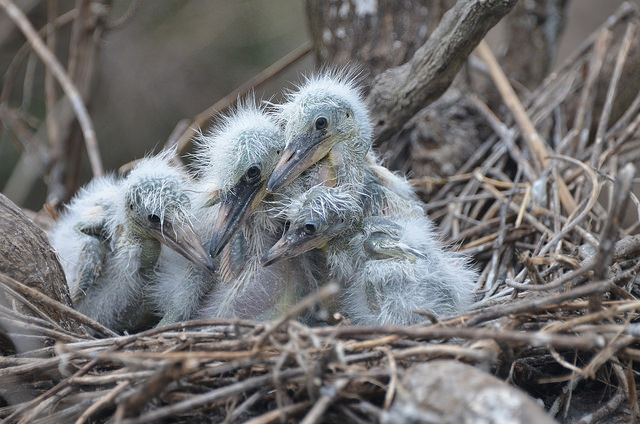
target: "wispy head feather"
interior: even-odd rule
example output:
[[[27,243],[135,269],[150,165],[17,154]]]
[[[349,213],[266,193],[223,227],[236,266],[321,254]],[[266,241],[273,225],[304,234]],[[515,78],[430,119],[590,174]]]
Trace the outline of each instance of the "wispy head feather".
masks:
[[[219,117],[217,121],[206,134],[201,134],[196,144],[197,148],[194,154],[194,165],[198,170],[202,179],[209,181],[222,191],[227,190],[237,182],[251,165],[257,163],[261,165],[263,174],[270,175],[284,146],[284,140],[279,127],[265,112],[263,108],[257,105],[254,97],[251,95],[244,99],[239,99],[235,108],[229,113]]]
[[[293,127],[292,123],[312,120],[315,116],[310,116],[318,105],[337,107],[347,107],[353,111],[355,119],[359,126],[360,137],[370,141],[372,134],[372,126],[367,108],[360,85],[361,75],[358,71],[352,68],[345,67],[343,68],[330,68],[304,77],[304,82],[294,89],[285,93],[286,102],[280,105],[274,105],[274,113],[283,125],[285,129],[285,136],[289,137]]]
[[[124,181],[124,203],[123,207],[129,210],[129,214],[138,224],[146,221],[150,215],[155,215],[163,222],[168,219],[173,225],[179,225],[190,220],[190,200],[186,193],[189,186],[189,177],[182,171],[171,165],[172,152],[165,152],[158,155],[142,159],[129,174]]]
[[[337,188],[322,186],[317,186],[312,188],[296,199],[292,201],[287,210],[287,217],[293,227],[297,223],[302,223],[308,221],[314,221],[321,222],[329,229],[338,226],[350,228],[357,224],[363,217],[363,211],[360,196],[355,192],[341,188]]]

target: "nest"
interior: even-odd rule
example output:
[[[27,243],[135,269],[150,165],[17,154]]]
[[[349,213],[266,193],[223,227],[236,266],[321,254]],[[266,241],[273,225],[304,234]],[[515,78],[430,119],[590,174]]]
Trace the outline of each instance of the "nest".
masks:
[[[337,293],[332,283],[293,308],[279,321],[261,323],[232,320],[191,321],[130,335],[117,335],[88,318],[3,274],[0,280],[16,301],[36,312],[42,304],[79,325],[66,329],[43,313],[32,316],[10,307],[0,307],[0,319],[6,329],[4,336],[15,345],[38,346],[0,357],[0,393],[7,403],[0,410],[5,422],[118,422],[122,423],[244,421],[263,423],[293,420],[307,423],[394,421],[394,401],[412,390],[406,378],[418,363],[447,358],[472,364],[541,400],[549,413],[561,421],[593,422],[606,419],[628,422],[639,416],[636,386],[640,357],[637,272],[640,267],[640,201],[631,189],[635,170],[629,163],[640,153],[640,95],[612,125],[612,109],[621,71],[636,30],[631,22],[615,52],[604,104],[598,110],[593,100],[601,63],[605,62],[611,28],[638,17],[627,10],[586,42],[577,54],[523,103],[518,100],[488,50],[478,51],[498,89],[510,120],[501,121],[479,98],[471,101],[493,131],[456,175],[445,178],[418,177],[412,183],[429,201],[427,209],[447,239],[454,241],[458,249],[473,256],[481,270],[476,308],[465,315],[409,327],[361,327],[342,322],[334,326],[311,328],[294,321],[297,315]],[[461,380],[458,391],[447,394],[452,405],[468,390]],[[436,414],[449,406],[439,404],[432,412]]]

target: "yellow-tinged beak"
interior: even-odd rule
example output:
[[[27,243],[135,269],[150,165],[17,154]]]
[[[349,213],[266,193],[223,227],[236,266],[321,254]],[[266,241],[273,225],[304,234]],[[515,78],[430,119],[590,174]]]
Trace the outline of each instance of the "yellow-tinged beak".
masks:
[[[271,175],[266,187],[267,192],[274,192],[290,183],[305,170],[325,157],[334,145],[329,141],[333,138],[328,134],[327,130],[309,130],[289,142],[286,147],[283,154]]]
[[[204,205],[204,207],[211,207],[219,203],[220,201],[220,190],[214,190],[209,193],[209,194],[207,202]]]
[[[281,260],[292,258],[307,252],[315,248],[320,248],[324,246],[329,238],[319,235],[310,236],[301,232],[288,232],[265,253],[261,259],[262,266],[268,266]]]
[[[182,225],[173,227],[165,224],[161,227],[156,227],[152,228],[152,235],[160,242],[179,253],[186,258],[204,270],[210,272],[214,272],[215,268],[210,257],[205,250],[191,224],[186,223]],[[165,229],[168,231],[161,231]]]

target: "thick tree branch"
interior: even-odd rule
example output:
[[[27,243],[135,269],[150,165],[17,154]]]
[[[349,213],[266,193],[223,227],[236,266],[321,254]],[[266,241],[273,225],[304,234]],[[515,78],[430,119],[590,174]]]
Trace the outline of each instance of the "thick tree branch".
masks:
[[[444,15],[441,22],[424,45],[418,49],[410,61],[400,66],[390,69],[377,77],[374,81],[369,100],[378,141],[383,143],[399,130],[416,113],[444,93],[469,55],[490,29],[516,4],[517,0],[459,0],[454,7]]]

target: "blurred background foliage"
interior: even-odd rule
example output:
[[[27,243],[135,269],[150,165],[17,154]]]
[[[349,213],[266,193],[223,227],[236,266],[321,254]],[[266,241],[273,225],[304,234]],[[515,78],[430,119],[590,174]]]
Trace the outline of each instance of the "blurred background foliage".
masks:
[[[185,118],[192,118],[245,81],[309,39],[304,0],[147,0],[140,2],[134,15],[121,26],[101,33],[88,105],[94,123],[105,170],[114,170],[124,163],[161,148],[178,122]],[[30,118],[25,120],[36,127],[45,122],[44,79],[44,66],[33,54],[19,65],[19,69],[9,102],[12,107],[27,110]],[[573,0],[566,30],[557,58],[561,61],[620,4],[623,0]],[[0,73],[5,74],[25,40],[12,22],[0,10]],[[300,73],[314,68],[313,59],[309,56],[255,91],[258,98],[277,98],[279,92],[299,80]],[[21,148],[3,125],[0,137],[0,187],[3,191],[21,155]],[[47,189],[42,177],[32,186],[25,184],[26,192],[14,200],[27,208],[39,210],[46,198]],[[15,0],[36,28],[42,28],[47,22],[47,1]],[[56,54],[64,65],[67,61],[71,24],[60,28],[56,34]],[[131,4],[130,0],[105,1],[110,21],[126,13]],[[82,185],[92,176],[84,150],[75,185]],[[57,0],[57,9],[60,14],[73,9],[78,2],[70,0]],[[32,88],[22,83],[31,71],[34,75]]]

